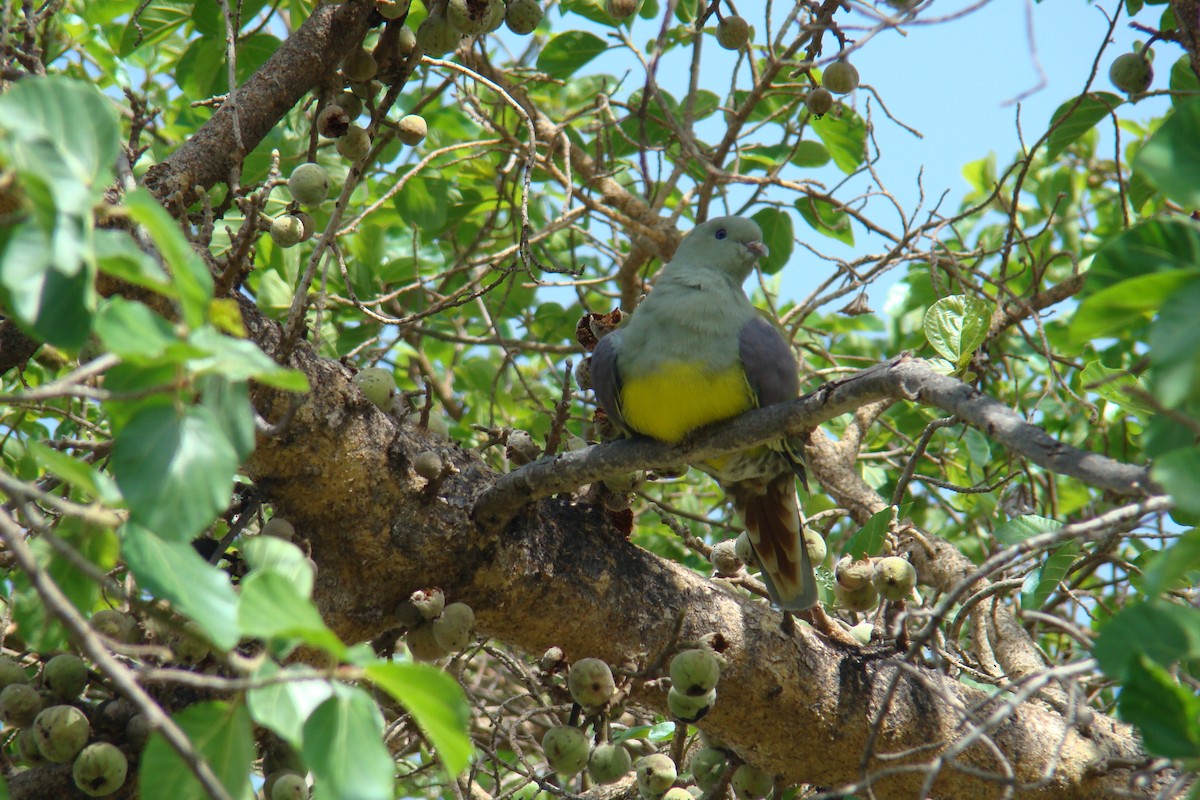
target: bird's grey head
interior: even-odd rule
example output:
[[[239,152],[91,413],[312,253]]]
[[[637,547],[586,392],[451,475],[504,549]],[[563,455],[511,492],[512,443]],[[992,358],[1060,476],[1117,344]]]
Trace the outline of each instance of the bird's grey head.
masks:
[[[682,240],[671,262],[689,269],[699,268],[720,270],[732,276],[740,285],[748,276],[759,258],[767,255],[769,251],[763,240],[761,229],[754,220],[737,216],[726,216],[711,219],[695,227]]]

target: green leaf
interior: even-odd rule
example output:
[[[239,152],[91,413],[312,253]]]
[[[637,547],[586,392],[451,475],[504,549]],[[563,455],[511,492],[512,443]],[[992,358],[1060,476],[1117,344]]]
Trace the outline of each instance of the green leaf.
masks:
[[[0,300],[22,326],[39,339],[72,350],[79,349],[88,338],[97,297],[94,287],[94,271],[86,262],[86,232],[71,220],[59,218],[58,225],[52,232],[44,231],[32,221],[25,221],[5,231],[0,228]]]
[[[857,171],[865,161],[867,128],[864,120],[850,108],[842,106],[839,114],[826,114],[820,119],[811,120],[811,126],[823,142],[837,167],[846,174],[851,174]]]
[[[978,347],[985,341],[991,321],[993,309],[991,304],[977,297],[966,295],[954,295],[937,300],[924,317],[924,331],[927,339],[937,353],[961,368],[968,362]]]
[[[868,556],[878,555],[881,551],[888,531],[895,512],[894,508],[889,506],[874,514],[861,529],[853,534],[848,541],[844,550],[844,554],[858,560]]]
[[[778,209],[769,207],[760,210],[753,215],[753,219],[758,223],[763,232],[764,242],[769,248],[769,255],[760,261],[762,271],[767,274],[775,274],[787,264],[791,257],[795,241],[792,221],[790,215]]]
[[[249,457],[255,446],[254,412],[249,397],[249,387],[245,381],[231,381],[220,375],[211,375],[200,380],[200,405],[210,410],[224,436],[233,446],[239,463]]]
[[[1166,591],[1195,583],[1194,579],[1184,579],[1191,573],[1200,571],[1200,529],[1194,528],[1180,536],[1170,547],[1155,554],[1149,561],[1145,569],[1142,589],[1148,596],[1153,597]]]
[[[161,42],[181,26],[190,21],[194,12],[195,3],[189,0],[174,2],[170,0],[156,0],[147,5],[137,16],[129,21],[125,29],[117,51],[119,57],[124,58],[136,50]]]
[[[1143,743],[1148,751],[1168,758],[1191,759],[1200,757],[1200,700],[1193,692],[1182,686],[1161,666],[1143,655],[1130,662],[1126,681],[1118,694],[1117,705],[1121,718],[1137,726],[1142,735]]]
[[[310,716],[303,728],[302,756],[315,775],[315,781],[323,796],[340,800],[392,800],[395,764],[382,741],[383,720],[372,697],[360,689],[344,689],[320,705]]]
[[[1079,544],[1075,541],[1068,541],[1047,556],[1044,562],[1028,574],[1022,586],[1021,603],[1023,609],[1032,610],[1040,609],[1062,580],[1075,562],[1080,552]]]
[[[187,342],[200,353],[205,354],[188,361],[188,368],[195,375],[220,375],[232,381],[242,381],[253,379],[270,386],[291,391],[306,391],[310,388],[303,372],[281,366],[268,356],[252,341],[230,337],[207,325],[193,332]]]
[[[824,199],[805,196],[795,201],[795,206],[801,215],[810,226],[819,233],[849,245],[854,245],[854,235],[850,218],[843,209]]]
[[[1152,479],[1163,487],[1172,496],[1178,509],[1191,513],[1200,513],[1200,447],[1191,446],[1177,449],[1159,457],[1154,463],[1151,472]]]
[[[449,203],[449,187],[445,181],[436,178],[412,177],[394,197],[394,205],[398,213],[405,222],[414,225],[427,232],[438,231],[445,225],[447,218],[447,207]]]
[[[1005,547],[1017,544],[1033,536],[1051,532],[1061,529],[1064,524],[1056,520],[1035,515],[1024,515],[1009,520],[998,527],[993,532],[994,538]]]
[[[222,650],[232,649],[240,639],[237,615],[237,598],[227,573],[204,560],[188,542],[168,541],[135,524],[129,523],[122,530],[121,555],[142,588],[156,596],[170,601],[174,607],[201,626],[214,645]]]
[[[128,361],[153,361],[162,357],[169,346],[180,341],[171,324],[142,303],[130,301],[115,295],[103,301],[96,318],[95,330],[107,350]]]
[[[292,543],[273,536],[256,536],[245,542],[240,550],[252,570],[277,573],[294,585],[298,593],[306,598],[311,596],[314,580],[312,565],[299,547]]]
[[[1146,387],[1140,379],[1133,376],[1126,370],[1108,368],[1099,361],[1093,361],[1088,363],[1080,374],[1081,389],[1092,392],[1129,413],[1152,414],[1153,410],[1150,406],[1139,400],[1132,394],[1130,390],[1147,391]]]
[[[38,464],[64,481],[94,498],[108,505],[119,505],[122,501],[119,490],[108,475],[89,464],[48,446],[38,441],[32,440],[27,443],[28,451]]]
[[[1164,303],[1184,286],[1200,277],[1200,271],[1178,269],[1164,272],[1156,272],[1116,283],[1086,297],[1077,309],[1069,324],[1069,333],[1072,341],[1081,344],[1097,338],[1118,334],[1147,322]]]
[[[178,296],[169,277],[154,258],[138,248],[126,232],[106,229],[93,231],[94,254],[100,271],[133,285],[146,288],[172,299]]]
[[[563,79],[568,78],[583,66],[608,49],[606,42],[596,35],[583,31],[566,31],[551,38],[538,56],[537,68],[554,78]]]
[[[254,797],[250,782],[250,770],[255,755],[254,740],[249,716],[244,704],[207,701],[191,705],[172,717],[187,735],[200,755],[211,767],[221,784],[234,800],[250,800]],[[139,789],[141,797],[177,800],[209,800],[210,796],[178,754],[158,732],[151,736],[142,755],[139,770]]]
[[[1101,629],[1091,652],[1105,673],[1114,679],[1122,679],[1130,663],[1143,654],[1165,668],[1180,660],[1200,657],[1200,610],[1161,600],[1130,604],[1111,618]]]
[[[29,77],[12,85],[0,98],[0,130],[6,134],[0,137],[0,154],[7,154],[10,164],[21,173],[33,172],[46,175],[52,164],[62,166],[64,171],[53,170],[56,183],[66,178],[86,191],[76,193],[73,188],[59,185],[54,188],[59,207],[70,213],[87,214],[91,203],[109,183],[120,144],[120,131],[113,103],[91,84],[63,77]],[[75,201],[63,202],[70,190]]]
[[[1177,59],[1171,68],[1169,78],[1169,88],[1173,94],[1171,101],[1174,105],[1178,105],[1193,102],[1193,98],[1197,92],[1200,92],[1200,79],[1192,69],[1189,56],[1185,54]]]
[[[245,635],[266,640],[299,640],[326,651],[343,660],[348,650],[337,636],[326,626],[312,601],[300,592],[296,585],[277,571],[253,572],[240,583],[240,600],[238,606],[239,626]]]
[[[113,447],[111,469],[131,511],[131,520],[148,528],[159,535],[178,541],[190,540],[211,524],[228,503],[234,475],[239,463],[235,449],[221,432],[219,423],[211,410],[203,407],[191,407],[181,411],[171,406],[155,405],[140,408],[118,434]]]
[[[455,776],[468,765],[473,749],[469,735],[470,709],[462,689],[458,682],[444,671],[425,664],[385,662],[379,662],[365,667],[365,676],[404,705],[433,746],[450,776]]]
[[[196,253],[176,222],[147,190],[139,187],[124,195],[124,203],[132,218],[146,229],[161,253],[169,268],[182,306],[184,320],[191,329],[198,327],[206,320],[209,304],[213,296],[213,280],[206,266]]]
[[[1174,112],[1146,142],[1134,159],[1132,168],[1144,175],[1168,197],[1186,208],[1200,208],[1200,97],[1176,105]]]
[[[1071,99],[1059,106],[1052,116],[1050,125],[1052,129],[1047,141],[1045,157],[1048,161],[1053,161],[1068,147],[1090,130],[1101,120],[1108,116],[1124,102],[1118,95],[1105,92],[1093,92]]]
[[[608,14],[604,0],[563,0],[560,6],[563,15],[578,15],[592,22],[609,27],[618,27],[619,22]]]
[[[303,726],[314,710],[334,694],[333,683],[311,667],[294,663],[281,668],[274,662],[268,659],[263,661],[254,675],[256,682],[278,678],[280,682],[249,690],[247,699],[249,710],[255,722],[270,729],[298,750],[302,745]]]
[[[1176,408],[1188,401],[1200,397],[1200,350],[1196,346],[1200,339],[1200,316],[1195,311],[1200,305],[1200,279],[1185,283],[1165,300],[1149,331],[1151,370],[1150,374],[1156,398],[1167,408]]]

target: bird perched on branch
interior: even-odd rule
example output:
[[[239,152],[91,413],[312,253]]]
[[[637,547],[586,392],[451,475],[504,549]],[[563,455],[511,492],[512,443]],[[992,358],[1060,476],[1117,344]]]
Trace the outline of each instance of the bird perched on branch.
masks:
[[[769,254],[758,225],[752,219],[730,216],[707,220],[688,233],[660,274],[651,293],[621,327],[600,339],[592,355],[591,380],[601,407],[622,431],[677,444],[697,428],[734,417],[750,409],[794,399],[799,391],[798,369],[792,350],[778,329],[755,309],[741,287],[760,257]],[[718,480],[744,522],[772,601],[785,611],[809,609],[817,603],[817,590],[811,562],[803,541],[803,525],[794,480],[806,480],[803,465],[791,443],[782,440],[694,465]]]

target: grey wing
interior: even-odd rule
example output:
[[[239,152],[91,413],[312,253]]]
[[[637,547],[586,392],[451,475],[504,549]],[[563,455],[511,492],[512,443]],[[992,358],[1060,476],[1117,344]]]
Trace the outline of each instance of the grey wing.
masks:
[[[795,357],[790,346],[777,328],[765,318],[755,315],[742,328],[739,334],[739,356],[748,382],[759,407],[795,399],[799,393],[799,377]]]
[[[621,383],[617,365],[619,334],[614,331],[600,339],[591,357],[591,381],[599,404],[615,424],[622,429],[629,430],[620,412],[620,397]]]
[[[780,331],[768,320],[756,315],[743,326],[739,334],[739,356],[749,385],[759,407],[770,405],[794,399],[799,395],[799,380],[798,369],[792,349]],[[780,448],[791,470],[807,491],[808,481],[801,455],[803,440],[792,439],[783,441]]]

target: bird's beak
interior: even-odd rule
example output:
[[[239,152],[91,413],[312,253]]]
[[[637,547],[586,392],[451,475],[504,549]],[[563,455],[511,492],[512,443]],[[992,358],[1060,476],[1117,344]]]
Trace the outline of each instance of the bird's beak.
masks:
[[[758,257],[763,258],[769,256],[769,249],[767,245],[761,241],[757,240],[753,240],[745,244],[746,248]]]

